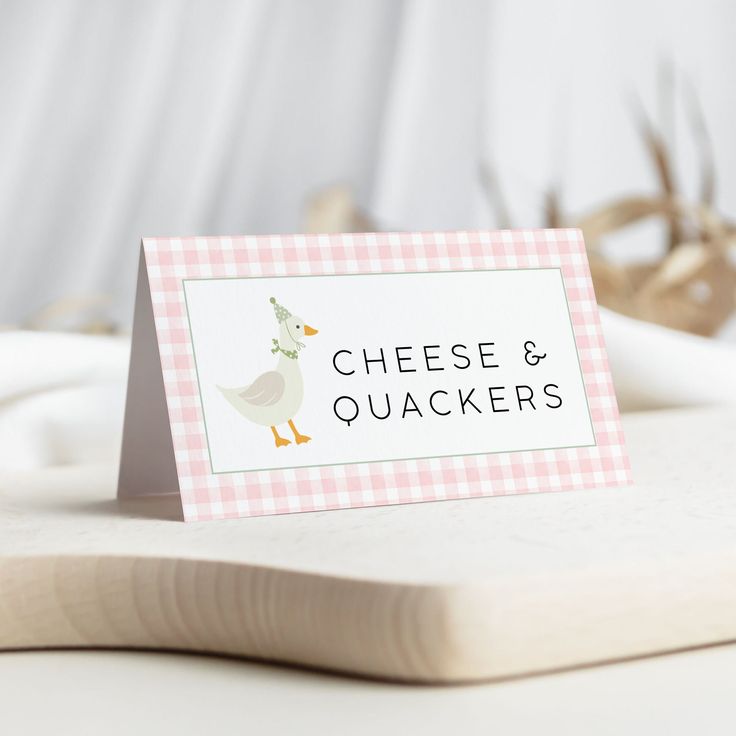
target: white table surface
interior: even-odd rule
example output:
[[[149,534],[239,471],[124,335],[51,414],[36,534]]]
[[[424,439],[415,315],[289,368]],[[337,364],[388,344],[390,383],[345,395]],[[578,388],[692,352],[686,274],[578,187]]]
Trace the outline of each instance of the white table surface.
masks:
[[[137,734],[308,734],[546,734],[597,736],[601,734],[736,734],[736,642],[719,646],[544,675],[468,686],[432,687],[375,682],[238,660],[199,656],[121,651],[32,651],[0,653],[0,734]],[[689,538],[663,519],[649,531],[686,548],[709,547],[724,538],[731,506],[722,504],[705,513],[702,492],[680,497],[680,516],[697,519]],[[571,504],[576,498],[573,494],[534,497],[541,503]],[[431,503],[411,508],[414,520],[432,511]],[[317,518],[328,524],[339,517],[327,513]],[[172,534],[187,531],[184,525],[171,524]],[[27,513],[38,514],[30,498]],[[642,503],[634,520],[641,526]],[[667,470],[675,479],[677,461]],[[703,463],[704,472],[714,472],[709,463]],[[719,549],[722,555],[731,548],[727,544]],[[300,520],[284,518],[287,526]],[[204,531],[218,527],[203,524]],[[729,452],[720,455],[730,461]]]
[[[732,410],[692,409],[625,416],[624,422],[636,483],[629,487],[489,498],[188,524],[158,518],[114,502],[114,467],[86,475],[77,467],[49,470],[29,478],[0,478],[0,593],[0,646],[5,648],[102,646],[230,653],[412,681],[459,682],[519,675],[736,640],[736,466],[733,455],[736,415]]]
[[[185,655],[126,652],[20,652],[0,654],[0,689],[1,733],[14,735],[57,734],[94,735],[199,734],[392,734],[554,734],[596,736],[604,734],[733,734],[736,730],[736,645],[726,645],[652,658],[489,684],[440,688],[374,682],[234,660]]]

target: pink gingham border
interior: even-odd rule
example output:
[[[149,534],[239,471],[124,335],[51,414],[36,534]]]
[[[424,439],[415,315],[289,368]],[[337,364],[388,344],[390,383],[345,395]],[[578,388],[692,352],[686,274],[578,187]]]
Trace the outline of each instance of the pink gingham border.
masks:
[[[556,491],[629,484],[631,474],[583,240],[579,229],[226,237],[154,238],[143,240],[184,515],[188,521],[547,491]],[[562,272],[596,440],[594,447],[517,452],[212,475],[182,283],[184,279],[223,277],[253,277],[521,268],[559,267]]]

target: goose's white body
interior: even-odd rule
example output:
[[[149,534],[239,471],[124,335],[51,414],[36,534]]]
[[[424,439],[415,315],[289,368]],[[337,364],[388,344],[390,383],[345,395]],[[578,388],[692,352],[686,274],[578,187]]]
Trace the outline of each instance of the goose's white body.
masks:
[[[304,389],[299,362],[300,351],[305,346],[299,339],[318,333],[315,329],[305,324],[301,318],[293,315],[271,298],[279,324],[279,339],[273,341],[275,345],[271,352],[277,352],[278,360],[276,368],[260,375],[251,383],[245,386],[231,388],[217,387],[226,399],[243,417],[256,424],[270,427],[277,447],[289,446],[291,441],[278,435],[277,426],[288,422],[297,445],[309,442],[312,437],[300,433],[292,420],[301,407]]]
[[[276,369],[263,374],[246,386],[231,388],[218,387],[224,396],[237,411],[250,421],[263,426],[275,426],[286,423],[295,416],[302,404],[304,388],[298,359],[292,359],[281,353]]]

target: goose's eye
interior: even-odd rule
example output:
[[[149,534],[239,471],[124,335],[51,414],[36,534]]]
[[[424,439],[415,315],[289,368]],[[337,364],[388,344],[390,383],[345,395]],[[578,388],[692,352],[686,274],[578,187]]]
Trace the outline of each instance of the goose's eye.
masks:
[[[298,325],[296,327],[297,329],[301,329],[299,328],[302,326]]]

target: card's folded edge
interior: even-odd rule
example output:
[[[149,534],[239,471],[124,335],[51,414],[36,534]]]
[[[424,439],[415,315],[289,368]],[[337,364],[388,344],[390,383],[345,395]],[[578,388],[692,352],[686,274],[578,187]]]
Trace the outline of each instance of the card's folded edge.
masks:
[[[166,494],[179,494],[180,490],[174,452],[170,421],[165,392],[163,373],[154,317],[149,279],[146,266],[144,249],[141,243],[138,272],[122,444],[117,496],[121,498]]]

